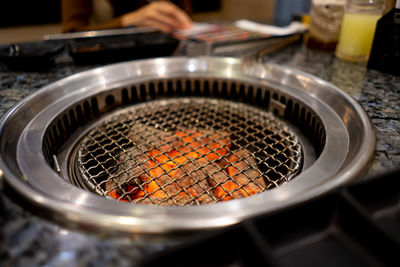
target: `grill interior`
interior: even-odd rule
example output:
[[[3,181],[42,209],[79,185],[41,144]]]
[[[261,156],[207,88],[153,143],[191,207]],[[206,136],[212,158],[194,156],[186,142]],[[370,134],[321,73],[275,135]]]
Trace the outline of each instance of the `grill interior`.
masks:
[[[302,155],[301,146],[296,136],[281,122],[272,115],[247,105],[234,103],[230,101],[205,98],[179,98],[166,100],[157,100],[134,106],[123,112],[110,118],[90,131],[80,144],[76,160],[78,183],[104,196],[124,201],[160,205],[182,205],[205,204],[250,196],[276,186],[291,179],[300,169],[302,164]]]
[[[49,164],[60,173],[58,154],[70,145],[72,137],[83,130],[86,134],[75,146],[68,173],[63,177],[80,187],[106,197],[120,201],[156,205],[176,205],[180,206],[206,204],[251,196],[277,186],[292,179],[302,170],[304,158],[302,145],[290,126],[296,125],[309,140],[317,157],[322,150],[325,140],[325,132],[318,117],[305,105],[272,88],[261,85],[232,80],[205,78],[173,78],[136,83],[128,87],[114,88],[88,99],[82,100],[59,115],[45,133],[43,151]]]

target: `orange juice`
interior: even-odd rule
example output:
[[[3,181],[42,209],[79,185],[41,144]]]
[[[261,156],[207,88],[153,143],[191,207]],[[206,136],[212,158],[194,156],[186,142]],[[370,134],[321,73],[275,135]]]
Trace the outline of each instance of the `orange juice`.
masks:
[[[371,49],[377,22],[381,16],[381,14],[353,13],[345,13],[343,19],[342,26],[339,38],[339,42],[336,51],[336,56],[344,60],[362,62],[368,60]]]

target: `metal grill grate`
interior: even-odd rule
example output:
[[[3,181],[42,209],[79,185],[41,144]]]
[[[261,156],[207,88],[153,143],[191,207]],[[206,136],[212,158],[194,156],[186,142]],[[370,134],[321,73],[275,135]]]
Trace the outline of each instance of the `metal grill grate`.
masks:
[[[103,196],[121,201],[157,205],[199,205],[247,197],[277,186],[295,176],[301,168],[302,160],[302,148],[295,134],[290,131],[286,124],[270,113],[247,105],[219,99],[190,97],[151,101],[125,109],[91,130],[79,145],[76,163],[76,170],[83,185]]]

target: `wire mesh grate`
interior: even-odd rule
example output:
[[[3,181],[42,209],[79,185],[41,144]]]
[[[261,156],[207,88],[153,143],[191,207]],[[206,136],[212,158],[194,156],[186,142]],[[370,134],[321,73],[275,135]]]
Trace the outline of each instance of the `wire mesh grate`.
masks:
[[[179,206],[207,204],[247,197],[260,193],[290,180],[300,171],[302,163],[302,148],[296,136],[285,123],[270,113],[245,104],[219,99],[190,97],[151,101],[130,107],[109,118],[89,132],[79,145],[76,169],[82,182],[91,190],[103,196],[121,201],[154,205],[170,205]]]

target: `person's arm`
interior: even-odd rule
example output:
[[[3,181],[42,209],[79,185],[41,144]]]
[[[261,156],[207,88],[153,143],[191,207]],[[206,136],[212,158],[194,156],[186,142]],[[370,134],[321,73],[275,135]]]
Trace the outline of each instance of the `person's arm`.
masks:
[[[187,13],[172,3],[167,1],[158,1],[156,2],[152,2],[145,6],[129,13],[125,14],[121,16],[121,23],[123,27],[133,26],[131,25],[153,27],[161,31],[166,32],[170,32],[176,29],[183,29],[188,28],[193,24]]]
[[[81,31],[105,29],[133,26],[144,26],[153,27],[165,32],[170,32],[175,29],[189,28],[192,22],[188,15],[181,9],[172,3],[165,1],[153,2],[137,10],[128,13],[114,19],[106,23],[100,24],[90,25],[90,20],[93,11],[92,0],[62,0],[62,31],[65,32]]]

